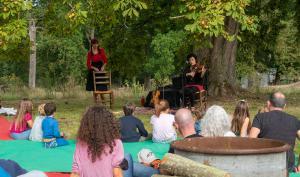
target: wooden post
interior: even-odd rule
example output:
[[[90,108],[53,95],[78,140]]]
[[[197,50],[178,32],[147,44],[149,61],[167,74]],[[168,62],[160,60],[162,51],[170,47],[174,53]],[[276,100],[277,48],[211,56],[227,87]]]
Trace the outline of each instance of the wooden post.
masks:
[[[175,175],[183,177],[230,177],[230,174],[222,170],[218,169],[214,167],[208,166],[194,161],[178,155],[168,153],[163,159],[161,164],[160,165],[160,170],[166,172],[170,175]]]
[[[29,73],[29,87],[31,88],[35,88],[36,84],[36,24],[34,19],[30,19],[29,24],[29,29],[30,47],[30,56]]]

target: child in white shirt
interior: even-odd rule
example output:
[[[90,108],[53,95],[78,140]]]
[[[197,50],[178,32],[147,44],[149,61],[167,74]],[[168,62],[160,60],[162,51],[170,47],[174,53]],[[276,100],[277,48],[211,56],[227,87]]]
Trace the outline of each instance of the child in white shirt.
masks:
[[[35,118],[33,126],[31,130],[30,137],[29,135],[29,140],[33,141],[42,142],[43,131],[42,130],[42,122],[45,117],[45,113],[44,108],[45,104],[41,104],[40,106],[39,104],[38,111],[39,115]]]
[[[174,116],[175,115],[169,114],[169,104],[167,100],[160,100],[160,102],[159,103],[155,105],[155,109],[156,113],[151,117],[151,123],[153,127],[153,136],[152,138],[153,142],[158,143],[169,143],[175,140],[176,140],[177,136],[176,132],[173,126],[174,121],[175,123]]]

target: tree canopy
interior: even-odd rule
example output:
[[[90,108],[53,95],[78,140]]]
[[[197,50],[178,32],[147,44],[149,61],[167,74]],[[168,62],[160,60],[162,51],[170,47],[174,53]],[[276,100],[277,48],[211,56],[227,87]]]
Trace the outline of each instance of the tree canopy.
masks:
[[[242,0],[186,0],[174,1],[164,0],[160,1],[146,0],[62,0],[36,0],[32,1],[18,0],[0,0],[0,56],[1,70],[0,77],[16,76],[25,83],[27,82],[30,45],[28,34],[29,19],[36,19],[37,33],[37,85],[43,87],[50,83],[54,87],[61,85],[66,78],[73,79],[79,84],[83,85],[86,73],[85,63],[86,53],[89,48],[89,40],[94,37],[99,39],[109,58],[109,68],[113,71],[114,82],[120,83],[135,78],[142,81],[146,78],[154,78],[160,86],[172,76],[179,74],[188,53],[195,52],[200,55],[201,60],[210,67],[211,74],[224,75],[222,80],[211,78],[211,82],[230,83],[252,72],[264,72],[271,68],[276,68],[277,83],[286,78],[290,81],[299,80],[300,59],[299,48],[299,6],[299,0],[290,0],[286,1],[276,0],[262,0],[258,1]],[[222,66],[226,66],[230,69],[220,73]],[[223,62],[230,59],[232,64]],[[230,52],[230,56],[223,55]],[[216,62],[220,62],[220,66],[217,66]],[[237,67],[230,68],[231,64]]]

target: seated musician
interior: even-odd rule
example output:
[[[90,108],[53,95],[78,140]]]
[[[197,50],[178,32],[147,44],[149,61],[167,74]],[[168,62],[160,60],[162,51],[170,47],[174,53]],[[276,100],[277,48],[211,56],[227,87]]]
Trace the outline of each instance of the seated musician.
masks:
[[[185,106],[189,106],[193,107],[194,105],[194,100],[198,98],[196,93],[202,90],[207,90],[208,72],[206,67],[198,62],[197,57],[196,55],[192,53],[187,56],[187,60],[189,64],[185,70],[186,84],[184,87],[184,95],[185,99],[184,100]]]

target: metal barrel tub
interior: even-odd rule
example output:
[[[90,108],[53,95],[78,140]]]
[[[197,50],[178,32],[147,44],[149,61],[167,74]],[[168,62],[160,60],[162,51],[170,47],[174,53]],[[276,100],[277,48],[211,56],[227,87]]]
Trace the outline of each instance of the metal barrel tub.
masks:
[[[171,145],[175,150],[175,154],[183,156],[198,162],[224,170],[230,173],[232,177],[283,177],[288,176],[286,157],[286,152],[289,150],[290,146],[284,142],[268,139],[243,138],[237,137],[202,137],[200,138],[191,138],[173,142]]]

